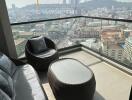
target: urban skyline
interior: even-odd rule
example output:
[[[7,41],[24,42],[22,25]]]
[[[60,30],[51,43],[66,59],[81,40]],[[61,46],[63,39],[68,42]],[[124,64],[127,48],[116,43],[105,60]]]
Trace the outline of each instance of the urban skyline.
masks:
[[[37,0],[31,1],[33,0],[20,0],[22,1],[14,0],[6,0],[7,8],[11,8],[12,6],[12,4],[14,4],[18,7],[20,8],[26,6],[27,5],[36,4]],[[45,0],[39,0],[39,3],[42,4],[62,4],[63,2],[63,0],[47,0],[49,1]],[[132,2],[131,0],[116,0],[114,1],[127,2]],[[80,2],[90,1],[92,0],[80,0]],[[67,0],[68,2],[71,0]]]
[[[37,23],[26,25],[20,25],[12,26],[12,30],[14,38],[18,56],[20,56],[24,54],[24,49],[26,41],[30,38],[37,35],[42,35],[48,37],[54,41],[59,49],[71,46],[82,43],[86,46],[94,50],[103,54],[104,55],[121,62],[128,65],[132,62],[125,56],[130,54],[129,53],[129,47],[125,46],[130,43],[126,41],[127,38],[132,37],[132,25],[128,23],[118,22],[103,20],[92,19],[86,18],[88,19],[82,18],[78,19],[70,18],[72,19],[67,19],[54,21]],[[106,1],[108,0],[94,0],[89,2],[83,3],[78,4],[80,0],[68,0],[70,3],[69,2],[67,6],[67,0],[63,0],[63,3],[59,4],[49,4],[45,4],[39,5],[40,9],[36,9],[35,4],[31,5],[25,5],[27,6],[18,9],[16,4],[13,4],[11,9],[8,9],[8,11],[11,24],[12,23],[26,22],[30,21],[47,19],[58,18],[73,16],[82,15],[86,16],[103,17],[111,18],[115,19],[127,19],[132,20],[132,6],[131,8],[132,3],[125,3],[117,2],[112,0]],[[79,6],[74,6],[75,4]]]

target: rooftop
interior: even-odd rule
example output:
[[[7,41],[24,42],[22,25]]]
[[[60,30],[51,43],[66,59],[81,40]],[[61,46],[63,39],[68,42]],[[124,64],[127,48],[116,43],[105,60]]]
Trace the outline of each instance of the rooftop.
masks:
[[[132,76],[123,71],[120,70],[115,66],[106,62],[106,61],[95,56],[93,52],[92,53],[82,50],[74,52],[70,53],[69,53],[60,57],[61,58],[73,58],[78,60],[85,64],[88,67],[93,71],[95,76],[96,82],[96,92],[94,98],[94,100],[127,100],[129,99],[130,90],[132,82]],[[54,96],[52,92],[46,77],[44,77],[46,73],[40,72],[42,73],[39,73],[42,83],[47,95],[48,95],[49,100],[55,100]],[[120,67],[119,65],[118,67]]]
[[[125,40],[129,41],[131,44],[132,42],[132,37],[130,37]]]

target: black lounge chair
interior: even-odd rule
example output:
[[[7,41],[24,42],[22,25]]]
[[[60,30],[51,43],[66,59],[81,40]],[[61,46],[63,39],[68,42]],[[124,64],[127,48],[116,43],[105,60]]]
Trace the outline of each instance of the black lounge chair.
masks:
[[[27,58],[29,64],[30,64],[37,70],[47,70],[49,66],[50,63],[55,60],[59,58],[58,53],[56,46],[53,41],[49,39],[46,37],[41,36],[38,36],[34,37],[27,41],[25,48],[25,54]]]

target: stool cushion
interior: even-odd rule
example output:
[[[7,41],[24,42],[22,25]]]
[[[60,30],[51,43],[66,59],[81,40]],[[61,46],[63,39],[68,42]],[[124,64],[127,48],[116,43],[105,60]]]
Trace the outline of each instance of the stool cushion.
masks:
[[[51,67],[50,66],[52,72],[54,72],[54,76],[56,76],[58,80],[59,80],[64,83],[69,84],[81,84],[90,80],[92,76],[92,72],[85,67],[80,63],[79,64],[76,60],[68,59],[64,60],[66,61],[60,60],[62,61],[58,61],[55,63],[53,63]],[[62,65],[64,66],[61,66]]]

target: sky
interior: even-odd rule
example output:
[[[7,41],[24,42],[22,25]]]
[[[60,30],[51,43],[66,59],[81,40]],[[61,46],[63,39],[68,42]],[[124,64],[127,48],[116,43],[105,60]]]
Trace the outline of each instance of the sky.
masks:
[[[5,0],[8,8],[11,8],[12,4],[14,4],[18,7],[22,7],[26,5],[33,4],[35,4],[37,0]],[[42,4],[49,4],[58,3],[62,3],[63,0],[39,0],[39,3]],[[132,2],[132,0],[118,0],[116,1],[128,2]],[[86,1],[91,1],[89,0],[81,0],[81,2]]]

